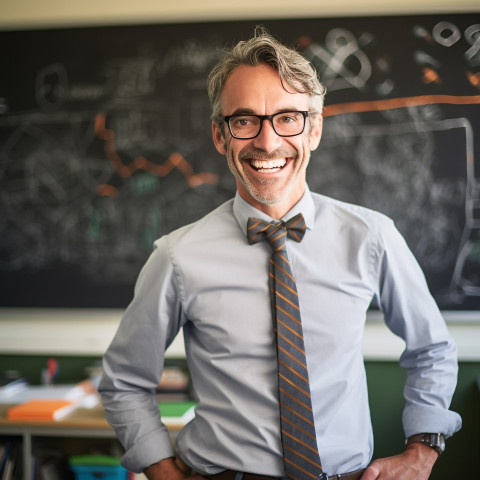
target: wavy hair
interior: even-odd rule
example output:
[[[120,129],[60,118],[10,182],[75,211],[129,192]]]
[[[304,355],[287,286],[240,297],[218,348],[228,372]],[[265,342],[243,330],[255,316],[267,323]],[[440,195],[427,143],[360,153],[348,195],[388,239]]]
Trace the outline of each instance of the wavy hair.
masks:
[[[265,64],[275,69],[279,74],[283,87],[287,90],[286,86],[298,93],[303,93],[310,96],[310,107],[312,112],[321,113],[323,108],[323,103],[325,92],[325,88],[320,82],[313,66],[298,52],[282,44],[269,34],[262,26],[255,28],[254,36],[246,41],[241,41],[230,49],[226,49],[222,58],[213,68],[208,77],[207,83],[208,93],[212,108],[211,119],[217,122],[222,120],[221,103],[221,96],[223,88],[227,79],[234,69],[242,65],[255,66]]]

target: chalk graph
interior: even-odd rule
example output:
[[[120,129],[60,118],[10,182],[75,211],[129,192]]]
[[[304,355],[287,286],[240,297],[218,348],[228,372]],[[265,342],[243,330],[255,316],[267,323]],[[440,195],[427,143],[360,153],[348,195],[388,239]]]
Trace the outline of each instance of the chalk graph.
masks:
[[[195,187],[205,184],[216,185],[219,181],[219,175],[210,172],[194,173],[193,168],[183,156],[177,152],[172,153],[164,163],[160,165],[149,161],[143,156],[135,158],[130,164],[124,164],[117,152],[115,145],[115,132],[105,127],[106,114],[100,113],[96,115],[95,124],[95,132],[97,136],[105,142],[105,152],[116,173],[123,178],[131,177],[134,173],[140,170],[147,172],[159,177],[164,177],[168,175],[175,169],[181,171],[190,187]],[[113,196],[116,192],[116,188],[108,184],[97,185],[97,192],[101,195]]]

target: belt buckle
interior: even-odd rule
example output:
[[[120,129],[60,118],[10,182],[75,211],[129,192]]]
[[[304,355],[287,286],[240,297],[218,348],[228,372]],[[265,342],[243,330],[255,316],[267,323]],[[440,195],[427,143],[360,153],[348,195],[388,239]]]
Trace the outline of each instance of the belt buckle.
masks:
[[[328,475],[324,472],[322,472],[319,476],[317,480],[328,480]]]

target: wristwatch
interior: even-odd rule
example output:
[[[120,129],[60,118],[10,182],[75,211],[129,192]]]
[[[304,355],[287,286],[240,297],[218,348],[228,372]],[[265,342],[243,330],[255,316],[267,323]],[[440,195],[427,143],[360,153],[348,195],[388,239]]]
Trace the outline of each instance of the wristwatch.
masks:
[[[406,445],[413,443],[420,443],[429,447],[433,449],[440,455],[444,452],[445,448],[445,438],[443,434],[439,433],[420,433],[422,434],[417,434],[410,437],[406,440]]]

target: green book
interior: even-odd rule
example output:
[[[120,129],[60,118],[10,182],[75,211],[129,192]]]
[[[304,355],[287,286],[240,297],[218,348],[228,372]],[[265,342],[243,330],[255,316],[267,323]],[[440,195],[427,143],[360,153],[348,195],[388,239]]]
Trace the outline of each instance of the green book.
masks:
[[[110,456],[102,455],[79,455],[68,458],[70,465],[79,466],[87,465],[88,466],[120,466],[120,458]]]
[[[170,424],[176,424],[180,423],[185,424],[192,420],[195,415],[195,411],[196,403],[192,401],[182,401],[180,402],[162,402],[158,404],[161,414],[163,423],[167,425]]]

